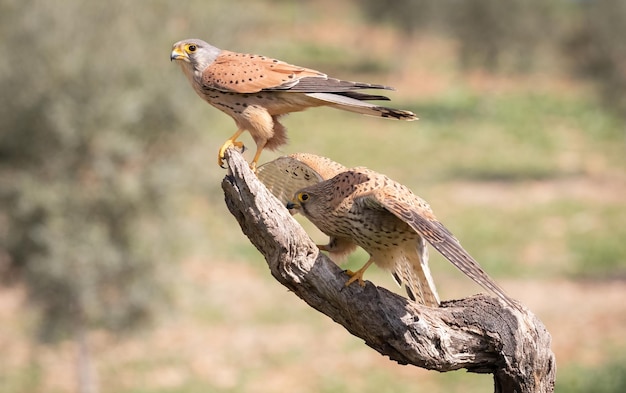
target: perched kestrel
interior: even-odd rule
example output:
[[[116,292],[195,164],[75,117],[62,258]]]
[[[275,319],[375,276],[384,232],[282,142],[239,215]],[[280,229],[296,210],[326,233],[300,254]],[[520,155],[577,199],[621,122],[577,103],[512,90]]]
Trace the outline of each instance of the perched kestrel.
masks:
[[[307,186],[295,192],[292,201],[287,204],[288,209],[297,209],[331,239],[328,244],[319,248],[330,252],[344,254],[353,250],[355,245],[362,247],[371,256],[366,264],[356,272],[349,272],[351,277],[345,285],[358,281],[363,286],[363,273],[373,263],[397,274],[398,269],[405,272],[401,277],[416,299],[434,307],[439,304],[436,290],[427,265],[428,258],[426,242],[430,244],[462,272],[484,288],[494,293],[509,305],[518,308],[515,304],[470,255],[448,229],[438,221],[427,202],[416,195],[408,188],[379,173],[361,167],[345,170],[327,180]]]
[[[233,118],[237,126],[237,132],[230,137],[219,150],[218,163],[221,167],[224,151],[230,146],[243,147],[237,139],[245,130],[249,131],[257,146],[257,150],[251,165],[254,170],[263,149],[273,150],[287,142],[286,128],[279,121],[280,117],[286,114],[304,110],[311,107],[328,106],[348,111],[379,117],[404,120],[417,120],[415,113],[375,105],[365,101],[376,100],[390,100],[386,96],[361,93],[362,89],[375,89],[394,90],[387,86],[335,79],[315,70],[293,65],[264,56],[239,53],[219,49],[199,39],[188,39],[174,43],[170,58],[177,61],[196,92],[201,98]]]
[[[348,168],[328,158],[306,153],[297,153],[278,158],[262,165],[258,169],[257,176],[264,184],[283,204],[287,205],[293,198],[294,193],[299,190],[316,184],[332,178],[341,173],[348,172]],[[407,243],[404,252],[399,247],[396,253],[390,253],[376,262],[379,266],[389,269],[398,285],[404,285],[408,295],[411,299],[430,306],[439,306],[439,299],[435,285],[428,266],[428,248],[425,239],[412,233],[411,240],[406,239]],[[328,251],[334,261],[339,262],[356,249],[357,244],[351,236],[336,236],[332,233],[326,232],[330,237],[328,245],[317,245],[321,250]],[[294,214],[303,209],[289,209]],[[349,284],[357,279],[362,280],[358,278],[349,280]],[[346,272],[354,277],[354,272]]]

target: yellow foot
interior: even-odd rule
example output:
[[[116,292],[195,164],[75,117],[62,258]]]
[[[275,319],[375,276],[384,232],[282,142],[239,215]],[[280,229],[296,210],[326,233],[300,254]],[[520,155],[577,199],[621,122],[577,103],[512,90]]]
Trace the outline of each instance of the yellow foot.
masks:
[[[258,164],[254,161],[250,163],[249,166],[252,171],[252,172],[256,174],[257,165]]]
[[[365,287],[365,282],[363,279],[364,268],[359,270],[355,272],[354,272],[350,270],[345,270],[345,273],[349,275],[351,277],[350,278],[345,284],[346,287],[353,283],[353,282],[358,281],[358,282],[361,287]]]
[[[225,152],[229,147],[234,146],[243,150],[245,145],[241,142],[233,139],[228,139],[222,146],[219,150],[218,157],[218,165],[224,169],[223,162]]]
[[[363,275],[364,273],[367,269],[374,261],[371,257],[365,265],[355,272],[348,270],[344,271],[350,276],[350,279],[346,282],[345,286],[348,286],[353,283],[353,282],[358,280],[359,284],[361,287],[365,287],[365,282],[363,279]]]

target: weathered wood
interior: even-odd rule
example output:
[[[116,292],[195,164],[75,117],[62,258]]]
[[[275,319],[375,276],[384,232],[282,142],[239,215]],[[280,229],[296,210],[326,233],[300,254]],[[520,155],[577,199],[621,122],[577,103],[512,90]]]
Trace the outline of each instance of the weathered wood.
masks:
[[[464,299],[443,302],[440,308],[425,307],[368,282],[364,288],[358,285],[343,286],[348,278],[342,269],[320,252],[301,226],[255,176],[241,155],[232,148],[226,151],[226,160],[230,169],[222,184],[227,206],[239,223],[244,233],[264,256],[274,277],[312,307],[328,316],[346,328],[350,333],[363,339],[367,345],[396,362],[444,372],[463,368],[475,373],[494,373],[495,392],[543,393],[553,392],[556,370],[555,358],[550,348],[551,338],[544,325],[528,310],[520,306],[522,311],[508,307],[495,298],[483,294]]]

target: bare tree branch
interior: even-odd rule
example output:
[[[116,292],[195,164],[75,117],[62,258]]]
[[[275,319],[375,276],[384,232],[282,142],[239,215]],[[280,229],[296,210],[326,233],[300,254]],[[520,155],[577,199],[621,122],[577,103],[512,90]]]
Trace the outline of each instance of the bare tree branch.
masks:
[[[222,183],[227,206],[250,240],[264,256],[274,277],[312,307],[328,316],[346,328],[350,333],[363,339],[367,345],[396,362],[444,372],[463,368],[475,373],[494,373],[495,392],[543,393],[553,392],[556,370],[555,358],[550,348],[551,338],[544,326],[531,312],[523,308],[523,312],[506,306],[495,298],[480,294],[466,299],[443,302],[440,308],[425,307],[369,282],[363,287],[356,285],[344,286],[348,276],[333,262],[320,252],[301,226],[255,176],[241,155],[232,148],[227,151],[226,160],[231,170]]]

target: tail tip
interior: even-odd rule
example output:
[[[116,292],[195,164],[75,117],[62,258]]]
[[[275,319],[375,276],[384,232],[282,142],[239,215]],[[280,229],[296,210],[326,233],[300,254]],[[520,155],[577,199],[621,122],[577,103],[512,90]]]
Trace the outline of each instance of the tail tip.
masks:
[[[415,121],[419,119],[413,112],[401,110],[396,110],[385,108],[384,107],[385,111],[381,111],[381,117],[385,118],[401,120],[408,121]]]

